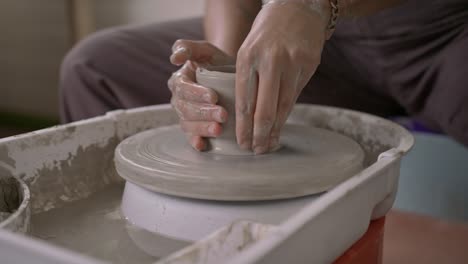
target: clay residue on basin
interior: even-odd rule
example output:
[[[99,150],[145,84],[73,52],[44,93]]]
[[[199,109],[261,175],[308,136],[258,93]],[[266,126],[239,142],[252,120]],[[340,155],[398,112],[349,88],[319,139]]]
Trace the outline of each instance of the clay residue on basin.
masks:
[[[176,252],[158,263],[159,264],[193,263],[194,264],[208,264],[223,263],[227,260],[233,258],[242,251],[245,250],[259,241],[266,238],[277,230],[276,226],[253,222],[247,221],[236,221],[220,229],[203,239],[181,250]]]

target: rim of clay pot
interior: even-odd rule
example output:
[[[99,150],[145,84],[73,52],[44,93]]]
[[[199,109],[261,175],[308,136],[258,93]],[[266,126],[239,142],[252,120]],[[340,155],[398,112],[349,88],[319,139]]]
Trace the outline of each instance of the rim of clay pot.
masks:
[[[235,65],[220,65],[218,66],[206,66],[200,67],[196,70],[199,72],[197,73],[202,75],[207,78],[211,78],[212,77],[218,79],[235,79],[235,75],[236,71]]]
[[[6,218],[4,221],[0,222],[0,229],[2,229],[6,227],[10,224],[20,215],[27,209],[30,199],[30,192],[29,188],[26,183],[22,180],[18,178],[13,176],[10,176],[6,178],[13,178],[20,185],[18,185],[21,189],[21,191],[22,199],[20,204],[16,211]]]

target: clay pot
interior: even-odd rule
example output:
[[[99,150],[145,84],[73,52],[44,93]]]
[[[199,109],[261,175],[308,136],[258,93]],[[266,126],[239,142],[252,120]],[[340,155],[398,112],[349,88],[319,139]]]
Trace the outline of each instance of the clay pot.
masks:
[[[233,155],[253,155],[253,151],[241,150],[236,141],[235,114],[235,66],[231,65],[227,65],[225,66],[211,66],[197,69],[196,76],[197,83],[214,90],[218,95],[218,102],[217,104],[225,108],[228,113],[228,118],[227,122],[223,123],[223,131],[221,135],[215,138],[208,138],[210,151],[218,154]]]

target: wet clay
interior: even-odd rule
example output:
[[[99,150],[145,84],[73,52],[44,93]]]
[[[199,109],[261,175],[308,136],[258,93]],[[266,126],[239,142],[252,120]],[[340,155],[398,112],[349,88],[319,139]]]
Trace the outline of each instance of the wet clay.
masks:
[[[214,90],[218,96],[218,100],[217,104],[224,107],[228,114],[228,118],[226,122],[222,124],[223,128],[223,131],[221,135],[215,138],[208,138],[209,146],[209,152],[220,154],[239,155],[253,155],[252,151],[240,149],[236,141],[235,114],[235,66],[219,66],[215,67],[214,66],[207,68],[198,68],[196,75],[197,83]]]
[[[241,150],[237,145],[235,137],[234,95],[235,83],[234,67],[226,66],[215,70],[199,69],[196,77],[199,83],[215,90],[219,96],[218,104],[226,108],[230,119],[224,126],[222,135],[215,139],[210,139],[211,151],[201,153],[192,149],[186,141],[185,137],[178,126],[166,126],[136,134],[120,143],[115,152],[116,171],[125,179],[147,189],[162,193],[191,198],[234,201],[270,200],[297,197],[319,193],[327,190],[362,170],[365,156],[359,144],[349,138],[338,133],[304,124],[286,124],[282,131],[280,142],[281,148],[270,154],[254,155],[249,151]]]
[[[364,158],[364,153],[358,144],[345,136],[323,129],[302,125],[287,124],[284,129],[280,143],[283,147],[274,153],[259,155],[231,155],[197,152],[187,142],[178,125],[163,127],[146,131],[126,139],[117,147],[115,155],[116,169],[120,176],[144,188],[162,193],[185,197],[215,200],[242,201],[279,199],[309,195],[325,191],[362,170]]]

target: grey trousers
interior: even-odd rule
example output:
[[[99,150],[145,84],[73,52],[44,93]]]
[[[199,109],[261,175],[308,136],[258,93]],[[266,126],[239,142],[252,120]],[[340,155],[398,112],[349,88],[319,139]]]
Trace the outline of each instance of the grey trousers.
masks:
[[[386,117],[392,116],[409,115],[431,129],[446,133],[468,147],[468,0],[412,0],[400,6],[364,18],[340,21],[334,35],[325,45],[320,66],[301,94],[299,102],[336,106],[362,111]],[[167,87],[167,80],[177,68],[169,63],[172,43],[178,39],[203,39],[202,20],[198,18],[166,23],[114,28],[96,33],[75,46],[64,59],[61,69],[60,88],[60,106],[62,122],[69,122],[92,117],[114,109],[124,109],[156,104],[169,103],[171,94]]]

